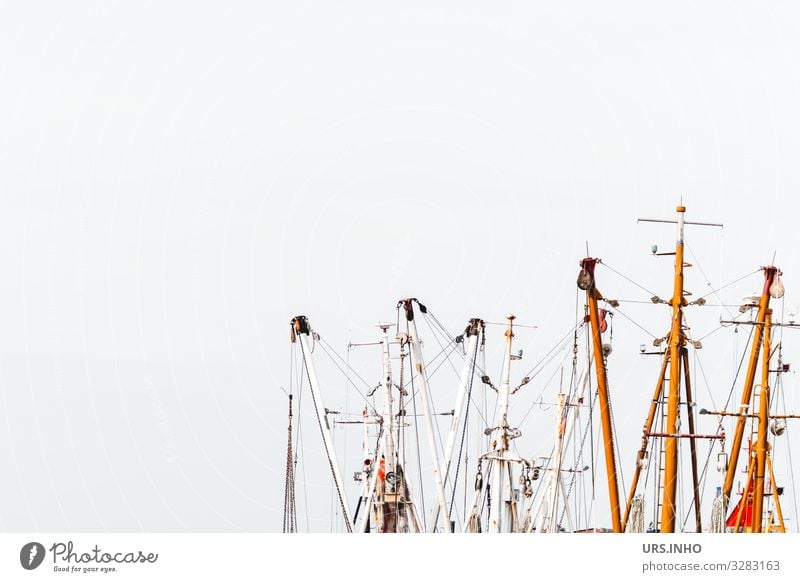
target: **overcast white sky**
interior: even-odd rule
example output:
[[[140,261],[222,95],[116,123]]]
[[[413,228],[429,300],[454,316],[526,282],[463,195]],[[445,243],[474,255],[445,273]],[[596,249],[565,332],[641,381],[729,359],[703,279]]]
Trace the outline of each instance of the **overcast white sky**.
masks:
[[[773,258],[786,271],[787,302],[798,302],[797,197],[800,187],[800,94],[796,3],[510,3],[420,2],[392,8],[371,3],[155,2],[17,2],[0,8],[0,420],[0,530],[186,530],[273,531],[280,528],[285,464],[285,387],[289,374],[288,321],[300,312],[342,353],[349,339],[373,339],[375,321],[393,318],[398,297],[417,295],[456,333],[475,315],[497,322],[509,311],[539,329],[518,338],[533,362],[543,355],[574,322],[576,267],[588,240],[591,253],[665,297],[670,296],[671,261],[649,257],[651,243],[667,249],[675,239],[671,227],[636,225],[637,217],[671,217],[682,196],[690,219],[725,222],[724,232],[692,229],[687,238],[696,264],[686,286],[699,292],[750,273]],[[628,476],[658,365],[636,355],[647,334],[617,316],[611,377],[624,425],[622,467]],[[720,331],[701,354],[714,391],[727,395],[735,358],[732,335]],[[632,305],[628,314],[660,336],[670,325],[663,309]],[[599,287],[608,295],[647,301],[647,294],[605,270]],[[325,472],[307,468],[324,502],[311,529],[326,529],[330,495]],[[757,275],[725,291],[729,304],[761,286]],[[694,316],[700,335],[714,329],[719,307]],[[787,360],[800,348],[800,342],[786,338]],[[335,393],[342,380],[332,373],[323,377]]]

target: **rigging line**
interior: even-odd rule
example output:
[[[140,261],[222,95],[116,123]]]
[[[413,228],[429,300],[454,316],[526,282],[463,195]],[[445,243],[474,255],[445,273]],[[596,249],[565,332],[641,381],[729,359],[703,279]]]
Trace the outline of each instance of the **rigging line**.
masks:
[[[531,404],[529,408],[520,420],[518,424],[522,425],[533,410],[537,405],[542,405],[541,397],[548,385],[552,381],[556,374],[560,372],[563,366],[562,362],[562,366],[557,368],[551,375],[544,383],[544,387],[538,398]]]
[[[441,361],[437,363],[435,368],[428,374],[428,378],[432,377],[447,361],[451,366],[454,369],[452,362],[450,362],[449,358],[454,351],[457,352],[456,348],[457,344],[454,343],[450,344],[445,344],[443,347],[440,342],[441,349],[436,356],[429,361],[425,367],[430,368],[432,364],[442,357]]]
[[[791,441],[789,428],[789,424],[787,421],[785,431],[786,437],[787,455],[789,463],[790,474],[790,478],[792,489],[793,501],[795,516],[795,523],[800,524],[800,516],[798,513],[798,505],[795,474],[793,466],[793,459],[791,449]],[[788,413],[786,406],[785,392],[783,380],[783,375],[778,375],[779,390],[784,412]],[[784,328],[780,326],[779,351],[782,355],[784,335]],[[781,300],[780,321],[783,322],[785,313],[785,295]]]
[[[349,374],[351,370],[350,361],[350,350],[348,350],[346,362],[347,368],[347,375],[345,379],[344,391],[345,393],[345,400],[344,409],[345,411],[349,409],[349,396],[348,383],[351,382]],[[341,450],[346,451],[348,450],[348,435],[349,431],[345,430],[343,431],[339,431],[343,433],[343,445]],[[342,473],[346,475],[347,473],[347,465],[348,455],[344,454],[342,457]],[[348,330],[349,334],[348,343],[352,340],[352,334],[351,330]],[[337,509],[337,518],[338,516],[338,507]]]
[[[651,291],[612,267],[604,261],[600,263],[600,264],[606,267],[615,273],[646,292],[652,296],[656,296],[657,294]]]
[[[718,326],[708,333],[700,337],[699,341],[703,340],[717,332],[723,329],[726,329],[737,324],[719,324]],[[743,313],[733,317],[733,321],[740,321],[736,318],[742,317],[746,314]],[[743,320],[742,323],[746,323]]]
[[[557,373],[564,368],[564,362],[569,356],[569,354],[563,354],[563,358],[560,366],[557,366],[553,372],[542,384],[542,388],[532,402],[530,407],[523,417],[520,421],[523,423],[534,407],[538,405],[543,410],[547,410],[553,403],[544,404],[543,397],[545,392]],[[531,379],[536,378],[538,374],[544,371],[544,368],[536,373]],[[556,354],[551,358],[547,363],[555,359]],[[566,344],[562,349],[562,351],[566,350]]]
[[[786,427],[785,431],[787,443],[787,454],[791,478],[792,493],[794,502],[795,516],[795,523],[800,523],[800,517],[798,517],[798,500],[797,495],[795,473],[793,465],[793,460],[789,427],[790,423],[786,423]],[[785,390],[783,390],[783,384],[781,380],[781,389],[780,391],[782,403],[785,411],[786,407]]]
[[[536,490],[532,496],[532,500],[537,499],[545,484],[549,479],[548,471],[550,470],[550,465],[553,459],[556,450],[555,443],[550,451],[549,455],[544,462],[540,468],[541,474]],[[531,504],[531,509],[533,506],[533,501]]]
[[[310,384],[311,380],[311,376],[302,341],[300,343],[300,349],[303,359],[303,365]],[[331,451],[328,450],[328,446],[325,438],[323,438],[323,444],[331,471],[335,475],[336,469],[331,458]],[[344,507],[345,501],[345,492],[340,489],[338,481],[334,480],[336,491],[339,497],[340,502]],[[353,524],[350,523],[347,515],[344,515],[344,519],[348,532],[352,532]],[[317,414],[316,416],[320,430],[320,433],[324,435],[324,430],[322,424],[322,418]],[[311,394],[316,409],[319,410],[316,405],[316,398],[312,389]]]
[[[707,393],[710,400],[715,410],[717,410],[717,406],[712,392],[711,391],[711,387],[698,353],[695,349],[694,353],[696,368],[699,368],[700,372],[705,384]]]
[[[731,400],[735,386],[747,353],[747,347],[751,344],[753,332],[756,326],[750,326],[750,329],[746,344],[742,354],[736,374],[734,378],[727,398],[723,410],[727,410]],[[724,417],[720,417],[718,428],[721,427]]]
[[[592,428],[589,422],[587,422],[581,440],[580,448],[578,450],[578,455],[576,461],[576,467],[579,467],[584,457],[584,449],[586,445],[586,439],[590,432]],[[585,506],[585,498],[584,501],[584,511],[587,516],[587,527],[588,525],[588,516],[590,512]],[[593,398],[595,402],[598,396],[596,392]]]
[[[713,290],[708,295],[714,294],[718,294],[721,303],[724,300],[718,291],[714,291],[711,283],[709,279],[704,270],[700,264],[699,258],[693,251],[687,241],[685,245],[697,267],[703,277],[706,281],[707,286]],[[729,316],[732,316],[731,310],[724,306]]]
[[[429,320],[429,316],[433,321],[438,327],[440,334],[448,340],[448,343],[457,343],[456,339],[438,319],[432,311],[428,308],[426,313],[422,314],[428,325],[432,330],[434,328]],[[485,374],[484,368],[478,364],[477,369],[481,372],[481,376]],[[466,361],[466,355],[460,352],[457,352],[463,361]]]
[[[442,343],[439,337],[430,321],[427,316],[427,314],[423,314],[423,318],[428,326],[433,336],[443,351],[447,348]],[[444,333],[445,338],[449,340],[448,341],[447,346],[452,345],[453,346],[457,345],[456,339],[448,334],[450,333]],[[458,372],[452,362],[447,358],[448,363],[450,364],[451,368],[456,376],[457,377],[459,376]],[[434,317],[431,313],[431,317],[435,319],[435,315]]]
[[[546,365],[545,360],[554,352],[559,350],[567,339],[578,329],[585,324],[582,318],[574,324],[556,343],[539,361],[535,363],[525,376],[534,377],[530,375],[541,365]]]
[[[444,336],[448,338],[450,341],[454,341],[455,337],[450,334],[446,327],[441,322],[431,310],[426,308],[427,313],[422,314],[427,318],[429,316],[439,327],[442,331]]]
[[[298,464],[299,462],[302,476],[303,495],[306,525],[306,532],[310,531],[308,497],[305,463],[305,457],[300,455],[300,451],[303,450],[303,418],[301,414],[304,382],[304,376],[302,375],[300,359],[297,355],[295,344],[292,344],[291,352],[292,360],[290,367],[291,384],[290,391],[294,389],[291,387],[296,382],[298,386],[297,422],[296,439],[294,449],[294,469],[296,474]]]
[[[620,303],[640,304],[649,305],[653,304],[651,300],[642,300],[620,299],[615,299]],[[707,307],[723,307],[727,308],[732,307],[739,307],[739,304],[726,304],[718,303],[720,304],[705,303],[704,306]],[[730,315],[733,316],[732,312]]]
[[[290,361],[289,369],[290,373],[288,398],[289,402],[289,411],[287,457],[283,525],[283,529],[284,533],[297,531],[296,508],[296,501],[295,494],[296,488],[295,471],[296,467],[293,437],[293,412],[292,408],[293,392],[293,383],[294,357],[293,359],[294,344],[291,344],[290,351]]]
[[[755,274],[759,273],[762,269],[757,269],[754,271],[750,272],[731,282],[717,289],[713,290],[705,295],[701,296],[702,299],[716,293],[745,279]]]
[[[444,360],[428,374],[428,380],[433,377],[436,372],[441,368],[446,360]],[[415,373],[412,369],[412,378],[420,377],[419,373]],[[455,346],[445,346],[445,349],[450,348],[455,351]],[[432,410],[435,410],[435,407],[432,407]],[[434,415],[439,414],[434,412]]]
[[[444,443],[442,442],[441,431],[439,424],[439,420],[438,416],[434,416],[434,420],[436,427],[435,435],[433,435],[434,445],[438,444],[437,451],[437,455],[444,452]],[[444,351],[445,348],[434,331],[433,327],[423,313],[423,319],[425,319],[428,326],[437,341]],[[449,363],[451,368],[456,376],[459,377],[459,374],[449,357],[444,358]],[[434,401],[433,394],[431,391],[430,396],[430,402],[432,410],[437,410]],[[456,343],[455,338],[451,338],[453,349],[451,352],[455,350]],[[431,316],[443,330],[444,329],[432,313]],[[427,378],[428,380],[433,376],[430,373]],[[449,338],[449,333],[444,334]]]
[[[306,532],[310,532],[309,516],[308,493],[305,460],[305,455],[300,456],[300,452],[303,448],[303,441],[302,420],[301,411],[304,380],[299,368],[300,368],[299,358],[295,355],[295,359],[297,367],[298,397],[298,410],[297,414],[298,418],[297,427],[297,445],[295,449],[295,470],[299,459],[302,476],[304,508],[306,524]]]
[[[640,329],[655,339],[658,337],[638,323],[633,319],[626,314],[617,307],[614,310],[615,313],[618,313],[630,321]]]
[[[362,378],[357,372],[349,366],[348,361],[341,357],[336,351],[328,342],[318,335],[317,334],[316,338],[323,347],[327,347],[335,356],[340,359],[364,385],[368,390],[374,388]],[[354,383],[351,382],[356,389],[358,390]]]
[[[578,409],[571,410],[567,409],[567,416],[572,412],[571,425],[569,436],[573,446],[573,469],[567,491],[564,497],[564,504],[561,513],[557,522],[558,526],[561,527],[570,499],[571,492],[573,488],[576,479],[578,464],[574,456],[574,446],[577,439],[572,438],[574,431],[574,427],[577,420]],[[575,402],[575,391],[577,390],[576,369],[577,365],[576,358],[573,356],[572,366],[568,391],[567,403],[571,403]],[[572,347],[574,351],[576,346]]]
[[[561,364],[542,385],[542,388],[534,400],[531,408],[537,404],[542,405],[543,396],[548,387],[549,384],[553,379],[556,373],[563,367],[564,363],[569,354],[564,354]],[[545,367],[544,367],[529,377],[529,381],[536,378],[539,374],[545,370]],[[554,353],[550,359],[544,364],[546,365],[554,360],[559,353]],[[567,347],[566,342],[561,348],[562,353]]]
[[[513,327],[516,328],[538,329],[538,326],[534,325],[519,324],[515,322]],[[484,321],[485,325],[494,325],[506,327],[508,326],[508,323]]]
[[[320,343],[323,353],[325,353],[334,365],[345,377],[368,406],[372,408],[372,412],[377,415],[377,411],[374,407],[367,396],[349,379],[349,375],[345,371],[331,355],[328,350],[325,344]],[[355,376],[358,376],[357,372]]]
[[[452,513],[456,494],[460,469],[460,464],[463,453],[469,418],[469,402],[471,395],[474,381],[475,365],[477,362],[477,351],[476,349],[473,358],[467,397],[468,403],[466,409],[464,420],[464,427],[462,431],[458,457],[456,463],[456,471],[452,485],[452,494],[449,511]],[[450,465],[447,470],[444,476],[446,484],[450,471]],[[444,459],[446,464],[449,459]]]
[[[428,375],[428,379],[432,378],[437,371],[442,367],[445,361],[448,361],[448,358],[443,359]],[[456,344],[451,345],[446,345],[443,350],[438,353],[437,357],[446,351],[449,347],[451,351],[450,353],[455,352],[461,355],[460,351],[456,350]],[[479,409],[477,412],[480,416],[483,421],[488,424],[486,417]],[[418,374],[415,374],[412,369],[412,378],[418,376]],[[477,408],[477,405],[471,397],[470,400]],[[482,371],[479,366],[477,366],[478,371]],[[415,390],[414,395],[418,389],[417,389],[413,389]],[[438,427],[438,419],[437,421],[437,429]],[[435,356],[434,360],[437,358]]]
[[[744,349],[726,401],[723,410],[727,410],[740,373],[745,359],[748,353],[747,346],[749,346],[755,326],[751,326],[750,333]],[[705,477],[716,443],[713,439],[709,447],[709,451],[704,464],[700,477],[701,482],[703,483],[701,491],[701,498],[705,493],[707,481]],[[719,417],[715,434],[719,434],[725,417],[721,416]],[[701,370],[702,372],[702,363]]]
[[[571,367],[569,394],[569,402],[573,402],[578,383],[577,376],[578,333],[577,326],[573,332],[572,369]],[[563,521],[572,490],[576,481],[577,475],[577,471],[573,471],[561,515],[558,521],[559,526]],[[579,289],[575,289],[575,306],[574,317],[577,322],[579,316],[580,294]],[[573,449],[573,469],[577,469],[579,465],[579,457],[575,453],[577,443],[577,439],[572,439]],[[573,415],[573,427],[570,432],[571,436],[574,432],[574,426],[578,422],[580,409],[576,408]],[[580,512],[578,504],[575,503],[577,524],[580,519]],[[587,245],[587,257],[588,255],[588,243]]]

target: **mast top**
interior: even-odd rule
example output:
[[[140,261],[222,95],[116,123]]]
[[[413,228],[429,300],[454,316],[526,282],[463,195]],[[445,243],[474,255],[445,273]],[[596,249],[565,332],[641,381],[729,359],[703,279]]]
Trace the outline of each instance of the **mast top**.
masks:
[[[723,224],[719,223],[699,222],[682,221],[683,217],[681,215],[681,222],[686,225],[719,227],[723,229]],[[638,218],[637,222],[666,223],[676,224],[680,221],[674,220],[658,219]],[[684,214],[686,211],[686,207],[681,204],[675,208],[678,214]]]
[[[508,324],[508,328],[505,334],[507,338],[512,338],[514,337],[513,328],[513,320],[517,318],[514,314],[510,314],[507,316]]]

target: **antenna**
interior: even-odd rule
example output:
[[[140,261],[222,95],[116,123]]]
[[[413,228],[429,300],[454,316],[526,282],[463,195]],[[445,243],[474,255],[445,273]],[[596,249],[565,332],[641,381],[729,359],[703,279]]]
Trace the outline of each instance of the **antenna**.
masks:
[[[720,223],[698,222],[683,221],[683,224],[687,225],[700,226],[704,226],[724,228],[724,225]],[[637,222],[663,223],[676,224],[679,222],[676,220],[656,219],[641,218],[637,219]]]

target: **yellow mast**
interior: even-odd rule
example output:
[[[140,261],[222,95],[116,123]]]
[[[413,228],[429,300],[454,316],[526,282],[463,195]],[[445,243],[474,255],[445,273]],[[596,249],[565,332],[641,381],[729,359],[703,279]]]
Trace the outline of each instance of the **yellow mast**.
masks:
[[[726,502],[730,499],[731,491],[737,468],[740,451],[744,434],[745,424],[752,396],[755,376],[764,330],[770,299],[770,288],[779,272],[776,266],[766,266],[764,270],[765,281],[761,297],[753,335],[753,342],[740,405],[739,415],[736,422],[730,455],[730,461],[723,487],[723,495]]]
[[[753,514],[752,533],[762,533],[764,491],[766,463],[768,452],[767,430],[769,419],[769,400],[770,396],[769,379],[769,365],[771,346],[771,309],[766,309],[763,338],[764,348],[762,362],[762,376],[760,398],[760,404],[758,416],[758,429],[756,445],[756,464],[753,503]]]
[[[592,341],[598,387],[597,388],[600,408],[610,505],[613,531],[618,534],[623,531],[620,515],[620,508],[619,491],[615,453],[613,445],[613,431],[608,388],[606,364],[603,352],[598,304],[598,300],[602,299],[602,295],[596,287],[594,277],[594,269],[599,260],[594,258],[585,258],[581,263],[582,271],[578,283],[579,287],[586,291],[588,309],[592,333]],[[589,276],[584,278],[584,271]]]
[[[674,286],[673,296],[670,302],[672,306],[672,326],[669,337],[669,389],[667,405],[667,417],[665,453],[664,490],[662,506],[661,533],[673,533],[675,525],[675,503],[678,467],[678,450],[677,429],[679,412],[681,377],[681,349],[685,342],[682,324],[682,309],[686,304],[683,287],[684,277],[684,220],[685,206],[678,206],[678,236],[676,244]]]

